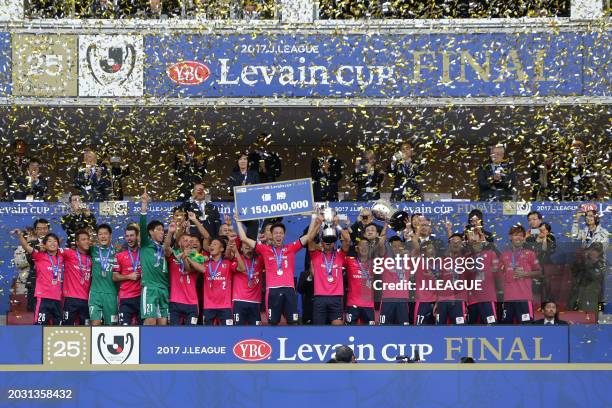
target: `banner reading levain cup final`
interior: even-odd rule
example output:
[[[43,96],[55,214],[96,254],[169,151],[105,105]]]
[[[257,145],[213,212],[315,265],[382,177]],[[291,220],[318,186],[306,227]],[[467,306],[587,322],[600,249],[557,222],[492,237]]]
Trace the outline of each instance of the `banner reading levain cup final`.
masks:
[[[263,363],[324,363],[331,359],[337,346],[348,345],[354,349],[357,360],[362,363],[384,363],[395,362],[397,357],[406,356],[430,363],[457,363],[461,357],[472,356],[478,363],[565,363],[569,362],[568,347],[568,327],[521,326],[451,327],[367,327],[307,327],[235,327],[230,330],[219,330],[215,328],[168,328],[163,330],[147,327],[140,328],[140,364],[190,364],[258,362]]]
[[[604,56],[611,55],[608,32],[600,33],[551,32],[547,33],[512,33],[385,35],[332,34],[310,35],[204,35],[152,35],[145,38],[146,59],[145,89],[148,95],[162,97],[329,97],[333,98],[356,97],[392,98],[397,97],[454,97],[605,95],[610,93],[610,71],[607,67],[609,59],[586,57],[590,55]]]
[[[270,218],[309,213],[314,210],[314,200],[312,188],[312,180],[309,178],[288,181],[241,186],[234,187],[235,207],[239,220],[250,220],[266,218]]]

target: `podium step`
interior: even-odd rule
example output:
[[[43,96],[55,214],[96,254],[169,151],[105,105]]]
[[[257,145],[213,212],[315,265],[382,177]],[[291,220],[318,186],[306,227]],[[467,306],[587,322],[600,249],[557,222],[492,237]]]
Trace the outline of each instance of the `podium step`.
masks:
[[[7,325],[32,325],[34,321],[34,313],[30,312],[14,312],[10,311],[7,316]]]

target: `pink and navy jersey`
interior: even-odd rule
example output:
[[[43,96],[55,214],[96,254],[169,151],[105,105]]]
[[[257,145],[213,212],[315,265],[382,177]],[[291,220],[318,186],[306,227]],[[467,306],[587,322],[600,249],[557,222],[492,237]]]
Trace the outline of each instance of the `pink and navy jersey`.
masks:
[[[35,296],[38,298],[44,298],[58,301],[62,299],[62,282],[65,268],[63,255],[60,251],[55,255],[51,255],[46,252],[35,250],[32,253],[32,260],[34,261],[36,272],[36,285]]]
[[[511,251],[505,251],[500,258],[500,273],[503,277],[504,285],[504,301],[532,301],[532,277],[514,278],[514,269],[520,267],[526,272],[529,272],[540,269],[540,266],[535,252],[524,248]]]
[[[127,249],[116,254],[116,262],[113,268],[113,272],[119,273],[122,275],[128,275],[134,272],[141,275],[140,257],[140,253],[139,249],[133,250]],[[125,299],[139,297],[141,296],[141,280],[139,279],[135,281],[129,280],[121,281],[120,283],[118,296],[120,300]],[[133,260],[134,265],[131,264]],[[135,265],[136,270],[133,269]]]
[[[91,256],[87,253],[83,254],[77,250],[66,248],[67,249],[59,249],[63,256],[65,265],[65,273],[63,287],[63,296],[72,298],[88,300],[89,296],[89,291],[91,283],[91,273],[92,263]]]
[[[261,303],[264,264],[261,256],[257,256],[254,258],[247,258],[243,256],[246,268],[246,272],[236,272],[233,277],[232,290],[233,292],[232,297],[233,301],[238,301],[256,303]]]
[[[237,263],[223,258],[216,262],[212,258],[202,264],[205,268],[204,275],[205,277],[203,289],[203,293],[204,309],[223,309],[232,307],[232,281],[234,273],[236,273]]]
[[[314,296],[342,296],[344,292],[342,270],[345,260],[345,254],[340,248],[327,254],[322,251],[318,250],[310,252],[310,259],[312,267],[314,286]]]
[[[402,268],[386,268],[383,263],[382,284],[382,299],[403,299],[407,301],[410,299],[409,281],[411,280],[410,270]]]
[[[474,255],[474,258],[482,258],[481,261],[484,267],[480,270],[475,267],[470,273],[472,279],[481,281],[481,290],[470,290],[468,296],[469,304],[485,302],[493,302],[497,301],[497,294],[495,280],[496,276],[498,276],[498,269],[499,263],[498,258],[495,252],[491,250],[484,250]],[[479,264],[475,263],[476,267]]]
[[[457,264],[456,258],[450,257],[442,258],[442,266],[438,280],[442,282],[442,289],[437,291],[437,301],[451,301],[456,300],[467,301],[467,290],[455,290],[452,288],[445,289],[448,281],[453,282],[469,280],[468,272],[464,266],[461,268],[455,265]]]
[[[348,307],[358,306],[356,307],[374,308],[374,302],[372,288],[373,266],[371,261],[365,262],[360,262],[357,258],[346,256],[344,265],[346,269],[348,289],[347,299],[346,303]]]
[[[434,272],[431,268],[426,268],[421,265],[416,269],[415,276],[415,301],[420,302],[435,302],[437,299],[437,291],[432,287],[435,287],[435,282],[437,278]]]
[[[198,276],[198,271],[187,271],[183,262],[179,260],[173,254],[165,259],[167,260],[169,271],[170,295],[169,300],[171,302],[190,305],[198,305],[198,297],[196,285]]]
[[[261,256],[265,265],[266,277],[266,288],[290,287],[294,289],[295,261],[295,254],[304,247],[299,239],[289,244],[285,245],[281,248],[277,248],[269,245],[258,243],[255,247],[255,252]],[[275,250],[280,262],[280,269],[275,256]]]

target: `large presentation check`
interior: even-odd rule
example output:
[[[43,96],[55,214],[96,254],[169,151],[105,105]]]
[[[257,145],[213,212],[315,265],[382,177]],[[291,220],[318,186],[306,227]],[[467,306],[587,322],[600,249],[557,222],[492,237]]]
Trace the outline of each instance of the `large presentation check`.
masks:
[[[235,207],[238,213],[239,220],[244,221],[248,220],[279,217],[308,213],[314,211],[314,200],[312,186],[312,180],[309,178],[295,180],[242,186],[234,186]]]

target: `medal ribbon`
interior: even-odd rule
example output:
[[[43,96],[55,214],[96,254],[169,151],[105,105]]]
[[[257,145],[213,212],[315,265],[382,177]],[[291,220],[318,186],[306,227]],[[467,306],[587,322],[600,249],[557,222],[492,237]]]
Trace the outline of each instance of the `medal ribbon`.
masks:
[[[328,259],[325,253],[323,253],[323,257],[327,274],[329,278],[332,274],[333,266],[336,254],[335,249],[333,253],[332,251],[331,259],[329,262]]]
[[[77,249],[76,253],[79,266],[79,270],[81,274],[81,280],[83,283],[87,270],[91,270],[91,258],[87,255],[85,253],[85,264],[84,266],[82,261],[81,254]]]
[[[98,253],[100,261],[100,263],[102,267],[102,276],[106,278],[107,270],[109,263],[109,259],[111,254],[111,250],[109,246],[109,248],[107,248],[107,252],[105,256],[102,255],[102,248],[98,246]]]
[[[59,254],[56,254],[57,260],[57,264],[54,263],[53,256],[47,253],[47,255],[51,264],[52,269],[53,281],[58,281],[58,274],[60,279],[61,280],[63,273],[60,275],[59,271],[60,267],[60,259]]]
[[[273,245],[272,248],[276,262],[277,266],[277,270],[282,270],[282,260],[284,249],[284,248],[281,249],[280,254],[278,254],[275,247]]]
[[[213,271],[212,264],[215,261],[209,261],[208,266],[208,267],[211,283],[212,286],[212,282],[216,276],[220,267],[222,263],[223,259],[219,259],[219,261],[217,261],[214,269]]]

